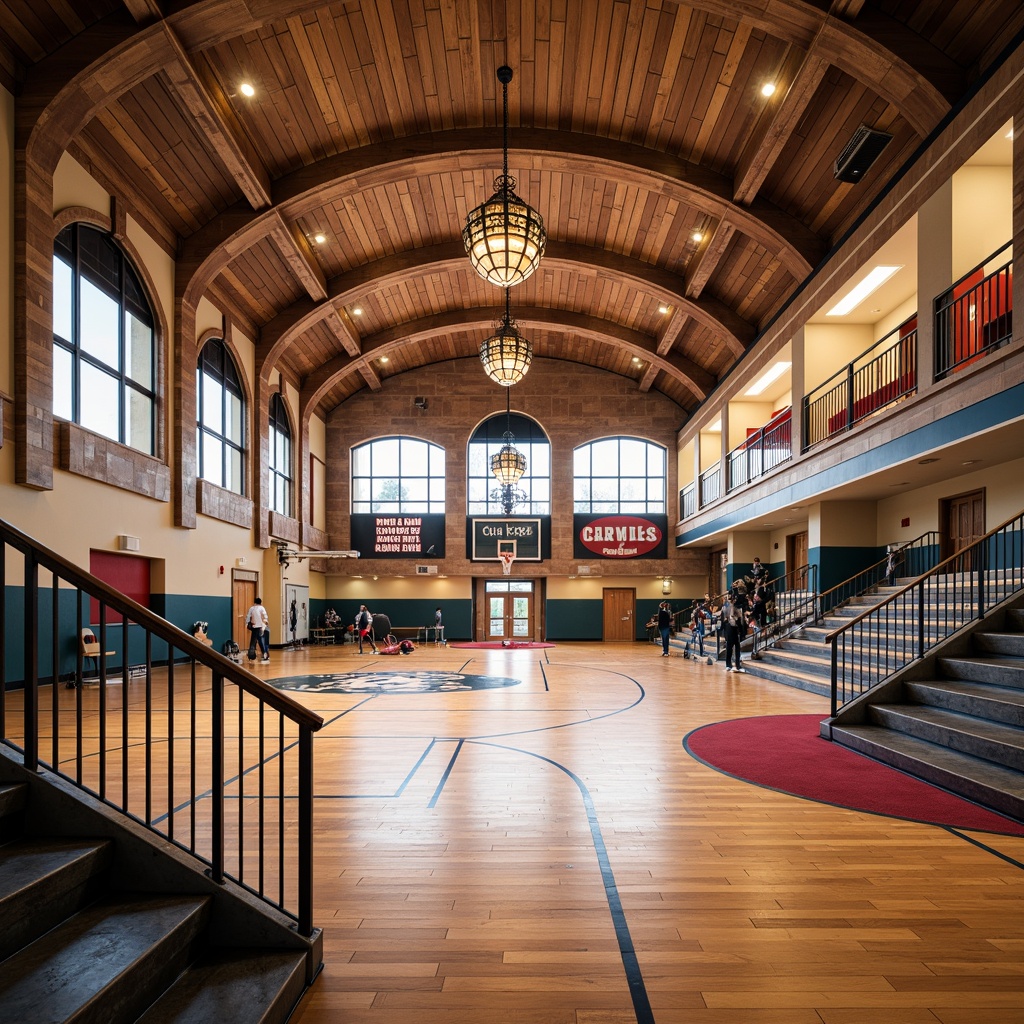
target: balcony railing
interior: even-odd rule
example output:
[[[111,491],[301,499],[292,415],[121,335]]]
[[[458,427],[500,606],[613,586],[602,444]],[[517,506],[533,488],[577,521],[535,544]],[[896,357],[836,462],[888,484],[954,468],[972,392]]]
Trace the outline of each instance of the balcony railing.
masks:
[[[917,385],[917,329],[905,324],[884,337],[804,397],[804,451],[846,430],[871,415],[914,392]]]
[[[702,508],[720,498],[722,493],[721,484],[721,461],[699,475],[699,507]]]
[[[680,519],[685,519],[695,514],[697,509],[696,502],[696,487],[695,483],[690,483],[680,491]]]
[[[45,767],[195,857],[218,883],[228,878],[293,919],[301,936],[312,934],[313,808],[313,734],[324,724],[318,716],[208,646],[0,520],[0,580],[21,579],[22,587],[0,585],[0,742],[23,752],[26,769]],[[85,681],[86,661],[95,678]]]
[[[955,283],[951,289],[935,300],[935,378],[940,379],[963,368],[988,352],[1008,342],[1012,336],[1012,269],[1011,246],[1007,244]],[[986,276],[984,267],[1000,264]]]
[[[760,428],[727,455],[727,490],[731,491],[751,482],[792,458],[791,409],[786,409]]]

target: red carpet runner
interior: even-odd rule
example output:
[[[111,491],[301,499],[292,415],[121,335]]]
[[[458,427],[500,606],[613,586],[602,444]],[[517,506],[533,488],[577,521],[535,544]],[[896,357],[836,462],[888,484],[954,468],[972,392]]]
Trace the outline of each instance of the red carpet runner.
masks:
[[[818,736],[820,714],[748,718],[718,723],[696,729],[684,738],[683,745],[692,756],[715,769],[748,782],[804,798],[858,810],[927,823],[1024,837],[1024,824],[1018,823]]]

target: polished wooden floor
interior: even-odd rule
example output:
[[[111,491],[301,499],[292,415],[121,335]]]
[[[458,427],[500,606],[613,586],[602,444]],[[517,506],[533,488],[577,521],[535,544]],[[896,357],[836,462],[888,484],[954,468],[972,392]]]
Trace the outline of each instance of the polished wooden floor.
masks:
[[[635,1021],[663,1024],[856,1024],[879,1021],[888,1024],[1021,1024],[1024,1013],[1024,840],[948,830],[816,804],[735,781],[689,758],[681,740],[693,728],[726,718],[783,713],[827,713],[823,698],[672,657],[649,645],[561,644],[546,650],[481,651],[423,647],[407,658],[358,656],[351,646],[278,653],[257,672],[269,678],[307,673],[448,671],[510,677],[517,685],[471,692],[407,693],[399,680],[385,695],[320,693],[299,696],[327,720],[316,741],[316,921],[325,931],[325,969],[295,1017],[295,1024],[329,1021],[350,1024],[630,1024]]]

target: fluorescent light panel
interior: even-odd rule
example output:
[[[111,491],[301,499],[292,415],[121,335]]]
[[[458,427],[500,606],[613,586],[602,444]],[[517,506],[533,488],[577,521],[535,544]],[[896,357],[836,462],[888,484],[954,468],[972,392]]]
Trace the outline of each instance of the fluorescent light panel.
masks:
[[[899,270],[902,269],[902,265],[880,265],[873,269],[856,285],[831,309],[825,314],[829,316],[843,316],[855,309],[859,304]]]
[[[787,361],[781,361],[776,363],[767,370],[744,394],[745,396],[752,397],[759,395],[791,368],[791,363]]]

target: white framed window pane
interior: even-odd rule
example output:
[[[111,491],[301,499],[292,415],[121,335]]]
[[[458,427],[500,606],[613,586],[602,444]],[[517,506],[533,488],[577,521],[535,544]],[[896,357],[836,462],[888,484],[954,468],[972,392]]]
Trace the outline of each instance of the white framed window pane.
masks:
[[[225,436],[236,444],[241,445],[243,441],[242,413],[243,409],[241,398],[229,392],[227,396],[228,408],[228,429]]]
[[[486,502],[489,483],[485,478],[474,478],[469,481],[468,486],[468,500],[472,502]]]
[[[477,477],[486,476],[489,471],[489,466],[487,446],[482,444],[471,444],[469,447],[469,461],[468,472],[471,477]]]
[[[578,478],[574,480],[574,503],[589,502],[591,489],[589,479],[580,479]]]
[[[72,330],[72,311],[73,307],[72,274],[72,268],[64,261],[54,255],[53,262],[53,326],[54,334],[69,341],[73,339]]]
[[[531,493],[531,497],[534,502],[550,502],[550,481],[547,479],[536,479],[531,481],[530,489]]]
[[[374,443],[373,448],[373,473],[375,477],[397,477],[400,471],[399,462],[399,444],[398,439],[385,439]]]
[[[371,480],[365,477],[353,479],[352,485],[353,495],[353,501],[369,503],[371,496]]]
[[[592,513],[597,514],[601,513],[608,514],[617,514],[620,510],[618,501],[608,502],[594,501],[592,504]]]
[[[647,475],[665,477],[666,453],[664,449],[655,445],[649,444],[647,447],[648,458],[647,459]]]
[[[125,411],[126,419],[124,435],[127,444],[136,450],[153,455],[153,443],[152,414],[153,404],[150,398],[128,387],[126,391],[126,406]]]
[[[602,476],[617,476],[619,472],[618,441],[614,439],[596,441],[591,447],[592,457],[592,474]]]
[[[663,479],[650,479],[647,485],[647,498],[649,502],[664,502],[665,484]]]
[[[620,476],[645,476],[647,472],[647,450],[648,446],[646,442],[633,439],[621,439],[620,444]]]
[[[619,482],[620,501],[644,502],[646,499],[646,488],[644,480],[632,478],[622,478]]]
[[[432,478],[429,482],[429,498],[432,503],[440,503],[443,507],[445,500],[445,480],[442,478]]]
[[[149,391],[153,389],[153,355],[152,330],[126,310],[125,319],[126,350],[125,355],[125,375]]]
[[[529,470],[532,476],[550,476],[550,444],[539,444],[531,445],[529,455]]]
[[[352,468],[352,472],[353,478],[358,477],[369,477],[371,470],[371,446],[364,445],[351,450]]]
[[[119,369],[119,305],[84,277],[80,280],[80,348],[113,369]]]
[[[224,486],[223,475],[223,443],[219,438],[204,432],[202,440],[203,448],[203,458],[202,475],[204,479],[218,486]]]
[[[425,502],[428,498],[428,481],[424,478],[404,478],[402,485],[402,498],[403,502]]]
[[[221,384],[209,376],[204,374],[202,378],[202,398],[201,421],[203,425],[207,430],[220,434],[224,434],[223,423],[223,388]]]
[[[594,500],[604,502],[617,502],[619,497],[618,480],[614,479],[610,480],[606,479],[595,479],[592,482]]]
[[[66,420],[73,420],[73,361],[72,352],[56,344],[53,349],[53,415]]]
[[[430,450],[429,473],[430,477],[444,477],[446,472],[446,465],[445,463],[446,453],[444,449],[435,445],[431,445]]]
[[[229,476],[227,484],[228,489],[239,494],[243,494],[242,459],[242,453],[236,449],[227,447],[228,463],[228,472]]]
[[[573,468],[574,476],[590,476],[590,449],[588,445],[574,450],[573,457]]]
[[[120,440],[119,412],[120,408],[119,396],[120,386],[118,379],[82,360],[80,364],[81,387],[80,402],[80,422],[83,427],[116,441]]]
[[[401,465],[403,475],[419,473],[426,474],[428,470],[428,448],[426,442],[413,439],[403,438],[400,442]]]

